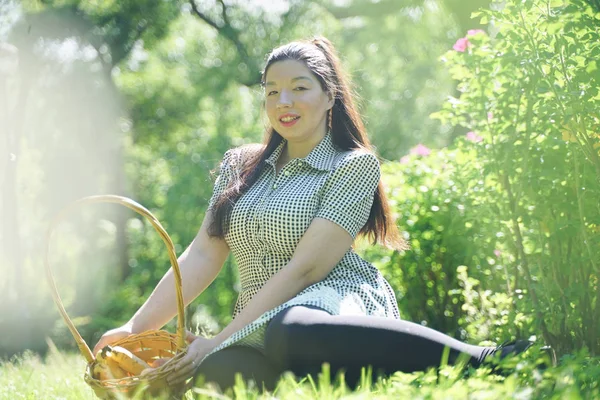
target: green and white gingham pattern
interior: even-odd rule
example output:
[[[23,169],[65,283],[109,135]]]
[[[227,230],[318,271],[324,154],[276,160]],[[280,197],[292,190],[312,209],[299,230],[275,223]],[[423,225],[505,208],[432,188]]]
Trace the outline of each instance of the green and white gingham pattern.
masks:
[[[293,159],[277,173],[275,166],[285,143],[285,139],[271,154],[259,179],[235,204],[231,214],[230,229],[225,238],[237,262],[240,279],[240,291],[233,315],[238,314],[269,278],[289,262],[300,239],[315,217],[325,218],[341,226],[354,238],[367,221],[380,177],[379,162],[373,154],[362,151],[340,151],[333,144],[331,134],[327,133],[323,140],[303,159]],[[396,300],[393,290],[377,269],[350,249],[325,279],[306,288],[291,300],[266,312],[253,322],[231,336],[209,354],[234,344],[251,346],[263,351],[264,332],[269,321],[279,312],[294,305],[312,305],[322,308],[335,315],[342,314],[372,315],[400,319]],[[225,153],[209,205],[210,209],[231,178],[239,171],[241,148],[236,148]]]

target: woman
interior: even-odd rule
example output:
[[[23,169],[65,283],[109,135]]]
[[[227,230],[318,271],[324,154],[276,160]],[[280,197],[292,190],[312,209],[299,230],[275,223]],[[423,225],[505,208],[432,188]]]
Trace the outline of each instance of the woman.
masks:
[[[232,386],[236,371],[272,389],[282,371],[289,370],[298,375],[320,372],[322,362],[329,362],[332,372],[345,370],[346,380],[351,386],[359,380],[361,367],[371,365],[375,372],[387,374],[397,371],[411,372],[439,366],[445,347],[449,348],[449,362],[453,364],[462,353],[474,367],[498,350],[503,355],[523,350],[531,344],[525,340],[497,348],[469,345],[426,327],[401,320],[393,290],[377,269],[352,252],[353,240],[360,234],[400,251],[409,248],[400,237],[390,213],[380,180],[380,169],[353,101],[350,87],[330,42],[323,37],[309,41],[293,42],[275,49],[268,58],[262,77],[266,111],[270,124],[265,145],[238,148],[226,151],[205,219],[195,239],[179,258],[183,278],[184,300],[187,305],[215,279],[231,249],[239,266],[241,289],[232,321],[222,332],[210,339],[192,336],[188,353],[169,380],[175,384],[196,374],[225,387]],[[127,324],[104,334],[94,351],[131,333],[160,328],[176,314],[172,274],[169,270],[146,302]]]

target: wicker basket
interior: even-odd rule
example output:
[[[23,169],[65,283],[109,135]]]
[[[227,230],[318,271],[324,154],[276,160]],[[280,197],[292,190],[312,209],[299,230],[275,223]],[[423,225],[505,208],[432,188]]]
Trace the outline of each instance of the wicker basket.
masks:
[[[79,350],[88,362],[84,376],[85,383],[89,384],[99,398],[104,399],[114,399],[143,396],[152,396],[168,394],[172,397],[181,397],[187,388],[184,384],[174,387],[168,385],[166,379],[174,369],[175,361],[183,357],[187,352],[187,344],[185,340],[184,311],[184,305],[182,289],[182,280],[177,258],[172,241],[158,220],[145,208],[136,202],[126,197],[111,195],[100,195],[83,198],[72,203],[64,209],[53,219],[48,230],[45,262],[48,282],[55,302],[59,311],[77,343]],[[126,348],[146,362],[150,362],[158,358],[172,358],[168,362],[146,373],[142,376],[133,376],[117,379],[97,380],[91,374],[96,358],[77,330],[66,312],[56,286],[55,281],[48,262],[48,253],[53,230],[69,211],[85,203],[114,203],[123,205],[146,217],[161,236],[167,248],[174,273],[176,287],[178,316],[177,333],[173,334],[163,330],[152,330],[132,335],[113,344]]]

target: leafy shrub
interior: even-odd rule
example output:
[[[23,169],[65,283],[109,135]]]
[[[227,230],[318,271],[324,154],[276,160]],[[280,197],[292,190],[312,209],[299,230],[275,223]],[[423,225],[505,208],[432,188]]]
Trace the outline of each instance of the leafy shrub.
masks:
[[[382,170],[391,205],[401,226],[409,240],[412,249],[401,254],[376,247],[365,250],[365,255],[377,265],[398,292],[399,305],[404,318],[426,324],[441,331],[469,340],[500,339],[507,336],[507,326],[515,327],[515,314],[511,312],[508,281],[511,275],[502,262],[502,253],[497,249],[499,239],[502,235],[502,225],[494,216],[493,201],[484,201],[473,194],[484,193],[490,199],[495,198],[495,188],[486,183],[480,172],[481,165],[474,150],[461,146],[452,150],[431,151],[419,145],[413,153],[398,162],[384,163]],[[497,293],[490,295],[490,289]]]
[[[443,58],[458,85],[460,97],[450,99],[434,117],[445,123],[466,127],[477,140],[463,143],[475,152],[487,185],[495,190],[494,214],[488,215],[502,225],[500,244],[505,249],[509,272],[513,275],[511,292],[522,289],[523,301],[518,303],[518,311],[533,318],[534,328],[550,344],[560,352],[569,352],[585,346],[594,355],[600,351],[600,317],[599,302],[600,246],[600,133],[599,97],[600,72],[597,59],[600,54],[600,35],[598,29],[598,10],[579,0],[568,3],[533,0],[518,1],[510,0],[479,13],[483,23],[490,22],[497,33],[493,38],[481,31],[470,31]],[[472,192],[472,202],[489,200],[486,191]]]

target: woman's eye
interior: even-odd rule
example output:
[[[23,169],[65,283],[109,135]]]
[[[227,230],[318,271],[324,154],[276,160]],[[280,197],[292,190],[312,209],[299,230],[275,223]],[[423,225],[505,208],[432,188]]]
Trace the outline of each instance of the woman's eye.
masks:
[[[295,90],[308,90],[307,88],[303,87],[299,87],[295,88]],[[267,93],[267,96],[270,96],[272,94],[277,93],[277,91],[271,91]]]

